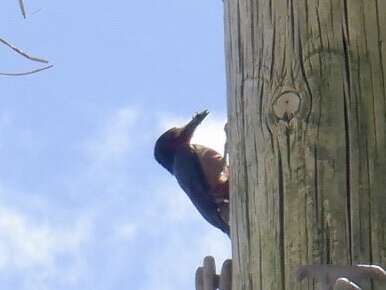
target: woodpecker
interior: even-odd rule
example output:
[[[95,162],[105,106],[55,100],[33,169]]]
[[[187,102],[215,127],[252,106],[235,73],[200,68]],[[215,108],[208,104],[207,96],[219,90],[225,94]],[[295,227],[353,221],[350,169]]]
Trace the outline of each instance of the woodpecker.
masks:
[[[229,221],[229,185],[228,183],[229,173],[225,158],[213,149],[200,145],[190,143],[193,133],[210,112],[206,110],[194,115],[191,121],[181,128],[174,128],[170,129],[161,135],[156,142],[154,150],[154,157],[163,167],[176,177],[178,183],[190,199],[193,204],[204,218],[211,224],[225,233],[229,236],[230,232]]]

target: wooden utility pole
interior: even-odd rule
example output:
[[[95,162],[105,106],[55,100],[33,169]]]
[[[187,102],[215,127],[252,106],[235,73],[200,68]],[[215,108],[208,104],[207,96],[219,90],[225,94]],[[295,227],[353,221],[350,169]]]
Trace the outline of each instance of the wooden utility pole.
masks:
[[[224,0],[225,12],[225,37],[227,68],[227,84],[231,181],[231,228],[233,259],[233,290],[279,290],[316,289],[312,281],[297,282],[294,273],[298,265],[319,264],[349,265],[360,263],[386,265],[386,0]],[[381,290],[386,287],[374,282],[374,289]],[[372,289],[370,283],[362,289]]]

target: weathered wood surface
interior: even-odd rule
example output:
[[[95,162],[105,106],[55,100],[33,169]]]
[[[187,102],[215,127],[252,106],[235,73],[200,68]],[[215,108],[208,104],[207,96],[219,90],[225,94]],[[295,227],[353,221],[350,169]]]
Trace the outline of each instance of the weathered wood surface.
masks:
[[[203,281],[203,267],[198,267],[200,268],[197,268],[195,276],[195,289],[198,290],[204,290]]]
[[[340,266],[328,264],[329,265],[305,265],[298,268],[296,272],[296,277],[299,282],[305,279],[312,281],[311,279],[319,285],[319,290],[363,290],[370,289],[369,285],[371,281],[381,283],[384,285],[381,289],[385,289],[386,285],[386,272],[382,267],[373,265],[352,265]],[[366,286],[369,288],[361,288]]]
[[[232,261],[230,260],[226,260],[223,264],[221,272],[219,279],[219,289],[222,290],[231,290],[232,284]]]
[[[218,289],[223,290],[231,290],[232,282],[232,264],[231,260],[226,260],[223,264],[222,269],[220,275],[216,275],[216,267],[214,258],[211,256],[204,257],[203,266],[196,269],[195,286],[196,290],[214,290]]]
[[[386,265],[386,62],[386,0],[224,0],[225,14],[225,37],[227,68],[227,83],[231,180],[231,218],[233,257],[233,289],[285,290],[314,289],[313,282],[297,283],[293,274],[297,265],[329,263],[338,264],[364,263]],[[375,289],[383,289],[377,284]]]
[[[213,257],[212,256],[208,256],[204,258],[203,265],[203,289],[206,290],[212,290],[217,289],[215,281],[216,275],[216,270],[215,261]]]

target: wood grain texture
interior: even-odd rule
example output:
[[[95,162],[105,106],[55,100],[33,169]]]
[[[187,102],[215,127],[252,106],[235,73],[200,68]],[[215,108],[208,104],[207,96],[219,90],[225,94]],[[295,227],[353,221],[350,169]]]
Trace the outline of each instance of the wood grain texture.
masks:
[[[233,289],[285,290],[316,289],[312,282],[297,283],[293,271],[298,265],[331,263],[341,265],[361,263],[386,265],[386,57],[386,2],[381,0],[224,0],[224,6],[230,160],[231,176],[231,229],[233,253]],[[299,105],[292,115],[282,113],[288,109],[283,105],[278,110],[275,104],[286,104],[282,100],[299,98]],[[295,104],[288,104],[288,108],[293,108]]]
[[[221,271],[219,282],[219,289],[222,290],[231,290],[232,284],[232,262],[231,260],[228,260],[224,261]]]
[[[203,290],[214,290],[217,288],[215,284],[216,276],[216,267],[214,258],[212,256],[208,256],[204,258],[203,265]]]
[[[203,267],[198,267],[196,271],[195,278],[195,289],[198,290],[204,290],[203,281]]]

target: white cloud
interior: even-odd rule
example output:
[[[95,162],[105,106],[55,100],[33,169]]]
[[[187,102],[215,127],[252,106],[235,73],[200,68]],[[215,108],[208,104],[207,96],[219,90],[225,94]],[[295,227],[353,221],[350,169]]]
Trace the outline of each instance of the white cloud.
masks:
[[[201,144],[216,150],[223,155],[224,147],[226,138],[224,130],[224,126],[226,122],[226,118],[213,115],[209,115],[201,124],[196,130],[191,142],[194,144]],[[165,131],[173,127],[181,127],[187,123],[191,118],[173,117],[163,117],[160,122],[161,126],[160,131]]]
[[[148,278],[146,279],[145,284],[141,290],[150,290],[154,289],[161,290],[193,289],[195,281],[195,272],[197,268],[202,265],[204,257],[210,255],[215,257],[218,274],[224,260],[230,257],[230,240],[224,235],[219,234],[215,228],[210,230],[199,232],[195,235],[191,234],[184,234],[174,231],[167,232],[167,244],[163,245],[162,250],[158,249],[153,253],[152,258],[146,261],[146,270]]]
[[[129,152],[133,145],[132,141],[136,141],[132,137],[131,132],[135,125],[138,118],[138,112],[130,107],[124,107],[115,111],[109,116],[100,132],[87,146],[87,150],[90,154],[93,160],[99,163],[111,162],[112,160],[116,160],[125,156]]]
[[[192,143],[200,144],[205,145],[209,147],[214,149],[223,155],[225,141],[226,139],[224,129],[225,119],[219,119],[215,118],[213,119],[208,119],[208,122],[204,123],[200,126],[198,128],[192,139]]]
[[[18,281],[19,287],[16,289],[35,290],[53,289],[52,285],[62,285],[68,289],[82,281],[83,276],[87,269],[84,249],[84,245],[89,242],[91,221],[87,216],[63,223],[57,221],[53,222],[48,219],[39,222],[34,215],[10,207],[0,206],[0,281],[5,282],[8,276],[14,277],[14,281]]]
[[[131,222],[127,222],[115,226],[115,235],[118,239],[126,241],[130,241],[136,238],[137,236],[138,231],[138,227],[137,224]]]
[[[31,218],[17,211],[4,207],[0,207],[0,269],[11,268],[20,269],[36,267],[42,267],[48,270],[54,268],[58,258],[62,255],[73,255],[87,237],[87,223],[82,220],[77,221],[70,229],[61,229],[56,225],[55,227],[47,223],[43,224],[38,224],[32,221]]]
[[[201,265],[204,257],[210,255],[215,257],[219,272],[224,260],[230,257],[231,246],[229,238],[219,230],[211,226],[203,219],[171,175],[164,183],[157,182],[157,189],[153,192],[152,197],[147,204],[145,209],[137,220],[130,221],[137,224],[138,236],[157,242],[157,246],[146,249],[141,256],[145,278],[140,290],[150,290],[154,289],[161,290],[194,289],[194,277],[196,268]]]

